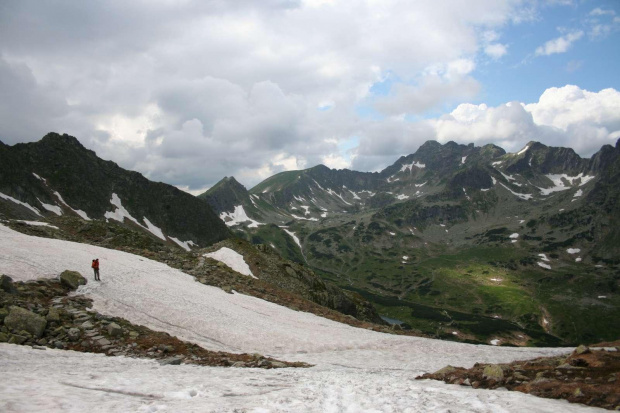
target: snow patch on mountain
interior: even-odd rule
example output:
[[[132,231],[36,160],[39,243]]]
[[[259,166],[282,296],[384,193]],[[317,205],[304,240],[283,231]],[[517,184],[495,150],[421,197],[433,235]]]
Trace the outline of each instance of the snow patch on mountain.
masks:
[[[83,219],[87,221],[88,221],[92,220],[88,217],[87,213],[81,210],[76,210],[66,203],[58,191],[54,191],[54,195],[58,198],[60,202],[73,211],[77,214]]]
[[[581,173],[575,176],[570,176],[566,174],[550,174],[544,175],[553,182],[553,186],[549,188],[538,188],[541,192],[542,195],[548,195],[554,192],[564,191],[569,189],[573,186],[577,185],[580,187],[586,184],[590,181],[595,178],[595,176],[585,175]],[[564,183],[568,181],[568,186]],[[581,196],[581,192],[580,194],[574,196]]]
[[[11,201],[19,205],[23,206],[27,208],[39,216],[43,216],[42,215],[38,209],[32,206],[27,203],[20,201],[12,197],[1,192],[0,193],[0,198]]]
[[[531,194],[526,194],[518,193],[512,190],[502,183],[499,184],[514,195],[524,200],[529,200],[533,198],[533,195]]]
[[[516,153],[518,154],[515,155],[519,156],[517,155],[521,155],[523,154],[529,149],[530,145],[528,145],[530,144],[526,145],[523,149]]]
[[[58,227],[50,224],[46,222],[38,221],[17,220],[16,220],[18,222],[19,222],[32,226],[42,226],[54,229],[59,229]]]
[[[291,214],[291,215],[294,219],[301,220],[314,221],[318,221],[318,219],[313,217],[309,218],[303,217],[298,216],[294,214]]]
[[[411,164],[405,164],[401,165],[400,173],[401,172],[405,172],[408,170],[412,172],[413,172],[413,167],[420,168],[418,169],[423,169],[427,166],[417,161],[413,161]]]
[[[249,276],[256,279],[256,278],[245,261],[243,256],[237,252],[227,247],[223,247],[218,250],[214,252],[210,253],[204,254],[204,256],[214,259],[223,263],[232,269],[244,275]]]
[[[537,262],[537,265],[543,268],[550,270],[552,269],[551,266],[545,263],[541,262]]]
[[[191,241],[181,241],[178,239],[174,237],[170,236],[168,236],[168,238],[187,251],[191,251],[190,245],[193,246],[197,245]]]
[[[56,214],[56,215],[61,216],[63,213],[62,209],[57,205],[55,205],[47,204],[43,202],[38,198],[37,199],[39,202],[43,207],[45,209]]]
[[[568,248],[566,251],[567,253],[573,255],[571,254],[576,254],[582,251],[580,250],[582,249],[576,248]]]
[[[265,225],[248,217],[242,205],[237,205],[232,213],[224,212],[220,213],[220,219],[225,222],[226,226],[233,226],[250,221],[249,228],[255,228],[260,225]]]

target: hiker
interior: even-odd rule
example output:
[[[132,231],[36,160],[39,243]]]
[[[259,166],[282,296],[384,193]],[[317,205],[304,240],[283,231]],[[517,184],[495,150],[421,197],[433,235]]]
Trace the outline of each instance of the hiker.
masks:
[[[100,281],[99,264],[99,260],[98,258],[92,260],[92,264],[91,267],[93,268],[94,272],[94,276],[96,281]]]

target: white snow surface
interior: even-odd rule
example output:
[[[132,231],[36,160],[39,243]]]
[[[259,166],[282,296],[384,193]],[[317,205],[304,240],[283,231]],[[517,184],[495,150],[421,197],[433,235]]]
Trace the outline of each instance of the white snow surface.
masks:
[[[16,222],[21,222],[31,226],[43,226],[48,227],[54,229],[59,229],[58,227],[50,224],[46,222],[38,221],[16,220],[18,221]]]
[[[514,195],[520,198],[525,200],[529,200],[532,199],[533,195],[529,194],[524,194],[515,192],[502,183],[499,184],[502,186]]]
[[[77,214],[83,219],[87,221],[91,220],[88,216],[86,212],[82,210],[76,210],[66,203],[59,192],[55,191],[54,194],[59,200],[59,201],[67,207],[72,210]]]
[[[4,343],[0,343],[0,411],[88,412],[93,413],[116,411],[154,412],[233,412],[449,412],[594,412],[602,410],[556,400],[538,398],[517,392],[483,390],[431,381],[417,381],[413,378],[421,373],[434,371],[448,364],[470,368],[475,362],[493,363],[570,353],[570,349],[492,347],[385,334],[348,326],[241,294],[227,294],[220,289],[195,282],[192,277],[158,262],[123,252],[88,245],[24,235],[0,225],[0,272],[22,281],[55,276],[67,268],[89,274],[92,257],[100,257],[102,283],[90,282],[76,291],[93,299],[94,309],[101,313],[124,318],[196,343],[209,349],[236,352],[256,352],[286,360],[306,361],[316,366],[308,369],[258,369],[182,366],[161,366],[154,361],[48,349],[44,351]]]
[[[582,249],[576,248],[568,248],[566,251],[567,253],[573,255],[571,254],[576,254],[582,251],[580,250]]]
[[[549,195],[550,193],[567,190],[573,186],[578,184],[579,187],[583,186],[591,180],[595,178],[595,176],[583,175],[583,172],[575,176],[570,176],[566,174],[550,174],[544,175],[548,178],[553,182],[554,186],[547,188],[538,188],[541,192],[542,195]],[[568,181],[569,186],[565,185],[564,181]]]
[[[191,250],[190,246],[190,242],[192,244],[194,243],[190,240],[191,241],[182,241],[174,237],[170,236],[168,238],[187,251],[189,251]]]
[[[409,197],[408,195],[400,194],[396,196],[397,199],[402,200],[408,199]]]
[[[461,164],[465,164],[465,162],[467,158],[467,156],[465,156],[461,158]]]
[[[248,217],[242,205],[237,205],[232,213],[224,212],[220,213],[220,219],[225,222],[226,226],[234,226],[246,222],[251,222],[248,226],[250,228],[255,228],[263,224],[252,219]]]
[[[56,215],[61,216],[63,213],[62,209],[57,205],[46,204],[39,199],[37,197],[37,199],[39,202],[43,207],[45,209],[56,214]]]
[[[514,233],[510,235],[509,238],[513,239],[517,239],[519,236],[519,234],[518,233]]]
[[[11,201],[19,205],[23,206],[27,208],[39,216],[42,216],[39,210],[36,208],[32,206],[27,203],[20,201],[12,197],[1,192],[0,193],[0,198]]]
[[[132,216],[124,207],[120,198],[116,193],[112,193],[110,203],[116,207],[116,210],[106,212],[103,216],[107,219],[113,219],[123,223],[125,218],[135,223],[135,224],[148,231],[162,240],[167,241],[166,238],[160,228],[151,223],[146,217],[143,217],[143,221],[145,222],[146,226],[139,223],[137,219]]]
[[[518,152],[517,151],[517,155],[521,155],[526,152],[529,148],[529,144],[527,145],[523,148],[523,149]]]
[[[318,221],[318,219],[313,217],[309,218],[297,216],[298,215],[291,214],[292,217],[298,220],[316,221]]]
[[[410,164],[403,164],[400,171],[403,172],[407,172],[405,171],[409,170],[412,172],[413,172],[413,168],[414,166],[421,169],[425,168],[426,165],[421,163],[417,161],[414,161]]]
[[[294,241],[300,248],[301,250],[302,248],[302,246],[299,239],[294,232],[291,231],[283,227],[281,227]]]
[[[237,252],[227,247],[223,247],[218,250],[214,252],[210,253],[204,254],[204,256],[212,258],[225,264],[232,269],[244,275],[249,276],[253,278],[257,278],[253,274],[245,261],[243,256]]]
[[[537,262],[537,265],[541,267],[546,269],[551,270],[551,266],[545,263],[541,262]]]

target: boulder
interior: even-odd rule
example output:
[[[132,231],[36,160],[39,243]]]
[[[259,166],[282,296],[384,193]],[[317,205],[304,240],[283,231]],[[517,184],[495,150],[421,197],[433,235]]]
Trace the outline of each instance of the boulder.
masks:
[[[183,361],[183,357],[181,356],[175,356],[169,358],[163,359],[160,361],[160,365],[180,365],[182,362]]]
[[[75,271],[66,270],[61,273],[59,277],[62,284],[72,289],[72,290],[76,290],[80,285],[86,285],[87,281],[79,272]]]
[[[78,341],[81,335],[81,333],[80,329],[76,328],[70,328],[67,333],[69,340],[74,341]]]
[[[9,339],[8,335],[4,333],[0,332],[0,342],[7,342]]]
[[[116,337],[120,336],[123,334],[123,330],[118,324],[113,322],[114,323],[110,323],[107,328],[108,330],[108,332],[111,336]]]
[[[584,345],[580,345],[574,350],[574,354],[577,355],[586,354],[590,353],[590,349],[586,346]]]
[[[47,324],[47,320],[44,318],[32,312],[18,307],[14,306],[10,308],[10,314],[5,318],[4,323],[10,330],[18,332],[23,330],[38,338],[42,336]]]
[[[483,378],[490,380],[499,381],[503,380],[504,376],[503,370],[502,370],[501,366],[493,364],[492,364],[485,366],[485,367],[483,371]]]
[[[6,293],[13,294],[17,293],[17,290],[14,285],[11,277],[4,275],[0,275],[0,290],[2,290],[6,292]]]
[[[448,365],[437,371],[432,374],[435,375],[441,378],[443,378],[449,374],[450,374],[456,371],[456,368],[450,365]]]
[[[53,307],[52,307],[50,308],[49,309],[46,318],[48,322],[59,322],[60,320],[60,313],[58,309]]]
[[[23,344],[27,339],[27,337],[25,336],[15,334],[11,336],[8,342],[10,344]]]
[[[8,317],[9,311],[5,308],[0,308],[0,323],[2,323],[6,317],[7,315]]]

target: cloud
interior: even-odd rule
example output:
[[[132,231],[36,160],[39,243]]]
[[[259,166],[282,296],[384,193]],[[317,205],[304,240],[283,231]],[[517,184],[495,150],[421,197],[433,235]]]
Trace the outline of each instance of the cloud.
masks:
[[[493,107],[482,104],[461,103],[450,113],[437,118],[414,122],[393,118],[389,122],[375,123],[367,128],[368,132],[356,150],[352,166],[361,170],[381,170],[395,161],[399,156],[414,153],[425,140],[436,140],[443,143],[453,141],[464,144],[475,143],[478,147],[492,142],[510,152],[517,151],[530,141],[538,141],[551,146],[571,147],[583,156],[590,156],[606,144],[614,144],[620,136],[620,92],[614,89],[605,89],[598,92],[591,92],[572,85],[559,88],[549,88],[540,97],[538,102],[527,104],[516,102],[510,102]]]
[[[584,33],[583,31],[575,31],[565,35],[552,40],[548,41],[543,45],[537,48],[534,55],[541,56],[548,56],[548,55],[564,53],[568,51],[573,43],[583,37]]]
[[[493,59],[498,59],[507,54],[507,46],[500,43],[493,43],[488,45],[484,48],[485,55],[486,54]]]
[[[0,23],[0,139],[9,144],[35,140],[52,130],[72,134],[101,156],[153,179],[199,191],[225,177],[233,175],[249,187],[275,172],[325,163],[339,168],[350,164],[366,171],[381,168],[401,154],[413,152],[423,141],[439,137],[439,120],[408,122],[405,115],[418,115],[477,99],[481,87],[477,70],[480,61],[504,57],[507,47],[501,39],[503,29],[509,24],[532,19],[536,12],[535,3],[512,0],[449,0],[442,8],[431,2],[375,1],[272,0],[128,2],[117,0],[102,2],[40,2],[25,0],[1,5]],[[505,117],[527,125],[527,115],[510,108],[495,108],[479,118],[500,127]],[[457,118],[443,120],[442,137],[459,128]],[[376,85],[390,78],[391,89],[383,95],[376,93]],[[378,113],[375,119],[357,111],[363,105]],[[479,141],[486,139],[483,125],[476,128]],[[506,126],[502,133],[510,140],[511,129]],[[342,144],[355,141],[355,147]]]

